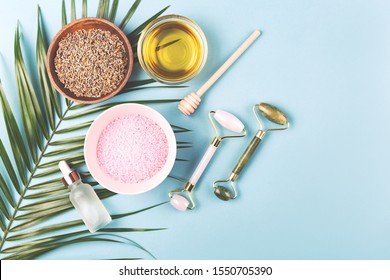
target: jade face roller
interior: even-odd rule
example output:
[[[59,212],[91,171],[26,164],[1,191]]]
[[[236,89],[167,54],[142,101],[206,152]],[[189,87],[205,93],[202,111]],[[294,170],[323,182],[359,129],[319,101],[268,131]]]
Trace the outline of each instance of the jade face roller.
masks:
[[[226,180],[218,180],[213,183],[214,191],[215,195],[220,199],[226,201],[233,199],[237,197],[237,192],[234,183],[243,169],[250,159],[263,138],[268,131],[284,130],[289,127],[288,117],[282,112],[277,108],[269,104],[265,103],[261,103],[253,106],[253,112],[259,124],[259,129],[246,149],[240,158],[233,170],[230,174]],[[257,111],[266,119],[273,123],[282,126],[280,127],[274,127],[263,130],[263,124],[258,115]],[[230,181],[231,185],[231,190],[225,187],[220,185],[220,183],[225,183]]]
[[[209,111],[209,119],[213,127],[215,132],[215,136],[191,177],[183,189],[173,190],[169,192],[170,202],[172,206],[181,211],[185,211],[187,209],[191,210],[195,207],[195,203],[193,199],[191,194],[197,182],[201,176],[223,139],[228,138],[233,138],[244,137],[246,134],[243,123],[236,117],[230,113],[222,110],[215,111]],[[232,135],[219,136],[218,130],[213,120],[213,118],[223,127],[230,131],[237,133],[238,134]],[[186,193],[189,200],[182,195]]]

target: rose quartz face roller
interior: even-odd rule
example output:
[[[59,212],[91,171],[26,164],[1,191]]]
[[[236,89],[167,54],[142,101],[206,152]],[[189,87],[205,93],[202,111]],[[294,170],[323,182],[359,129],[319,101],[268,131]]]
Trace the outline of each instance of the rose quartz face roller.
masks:
[[[201,101],[201,96],[216,82],[235,61],[240,57],[257,38],[261,35],[261,31],[255,30],[244,42],[231,56],[209,79],[196,93],[191,93],[181,100],[178,106],[178,108],[183,114],[188,116],[192,114],[196,110],[199,105]]]
[[[244,124],[236,117],[232,114],[228,112],[220,110],[215,111],[209,111],[209,119],[213,127],[215,132],[215,136],[212,141],[191,177],[183,189],[173,190],[169,192],[170,202],[172,206],[181,211],[185,211],[187,209],[191,210],[195,207],[195,203],[192,197],[191,193],[195,186],[223,139],[228,138],[237,138],[246,136],[246,131],[244,128]],[[233,135],[225,135],[220,137],[216,126],[213,120],[214,118],[221,126],[230,131],[237,133]],[[185,192],[189,200],[183,196]]]

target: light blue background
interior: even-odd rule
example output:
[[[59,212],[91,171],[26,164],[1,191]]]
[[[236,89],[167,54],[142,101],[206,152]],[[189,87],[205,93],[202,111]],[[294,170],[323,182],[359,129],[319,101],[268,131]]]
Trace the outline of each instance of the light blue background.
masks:
[[[178,155],[189,159],[189,163],[176,163],[172,174],[189,178],[214,134],[207,120],[207,112],[216,108],[233,112],[246,124],[249,136],[245,139],[226,141],[221,147],[193,193],[199,206],[193,212],[179,213],[168,205],[113,222],[114,227],[167,227],[166,231],[126,234],[149,250],[159,259],[390,259],[390,253],[389,123],[390,87],[390,2],[382,0],[339,1],[333,0],[211,1],[207,0],[187,1],[160,1],[144,0],[126,30],[130,30],[166,5],[172,5],[168,12],[184,15],[196,21],[204,31],[209,45],[209,57],[203,72],[188,84],[189,89],[161,90],[146,90],[129,94],[121,99],[181,98],[198,88],[229,56],[254,29],[258,28],[264,31],[262,36],[204,97],[201,105],[194,116],[184,117],[176,108],[177,104],[153,106],[172,123],[192,129],[191,133],[178,135],[178,140],[193,141],[193,150],[179,151]],[[0,76],[12,106],[17,108],[13,63],[13,36],[18,18],[21,25],[23,45],[30,69],[34,69],[37,2],[42,6],[44,23],[52,37],[61,26],[60,1],[1,1],[0,18],[0,45],[1,59]],[[227,176],[257,129],[257,124],[251,112],[252,105],[259,102],[269,102],[282,108],[291,119],[291,128],[286,131],[269,134],[249,165],[238,180],[239,198],[230,202],[219,201],[213,194],[210,182]],[[145,253],[130,246],[106,244],[89,244],[69,246],[45,255],[41,259],[67,259],[129,257],[148,257]],[[167,180],[159,187],[145,194],[134,196],[116,196],[104,202],[111,213],[131,211],[166,200],[169,190],[182,187],[177,181]],[[57,222],[78,218],[73,211],[57,218]],[[136,66],[132,79],[145,78],[145,74]],[[130,2],[122,0],[119,15],[123,17]],[[98,1],[89,1],[90,15],[95,13]],[[1,117],[0,127],[3,135],[4,125]]]

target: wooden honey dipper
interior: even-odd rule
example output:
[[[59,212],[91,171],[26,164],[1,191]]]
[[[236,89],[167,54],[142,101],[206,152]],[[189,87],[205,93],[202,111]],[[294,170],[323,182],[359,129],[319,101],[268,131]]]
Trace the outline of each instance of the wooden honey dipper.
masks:
[[[247,49],[261,34],[261,30],[255,30],[244,42],[225,62],[209,79],[196,93],[191,93],[181,100],[178,106],[178,108],[184,115],[188,116],[192,114],[196,110],[199,105],[201,101],[201,96],[221,77],[224,73]]]

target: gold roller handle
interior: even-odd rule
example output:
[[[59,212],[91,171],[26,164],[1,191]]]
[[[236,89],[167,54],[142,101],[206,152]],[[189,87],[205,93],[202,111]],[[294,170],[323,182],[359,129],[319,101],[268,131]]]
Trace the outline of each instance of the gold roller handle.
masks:
[[[261,130],[259,130],[253,138],[240,158],[237,163],[230,175],[229,179],[234,182],[237,178],[252,156],[265,134],[266,133]]]

